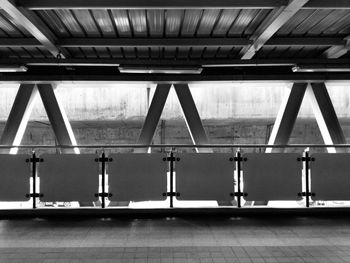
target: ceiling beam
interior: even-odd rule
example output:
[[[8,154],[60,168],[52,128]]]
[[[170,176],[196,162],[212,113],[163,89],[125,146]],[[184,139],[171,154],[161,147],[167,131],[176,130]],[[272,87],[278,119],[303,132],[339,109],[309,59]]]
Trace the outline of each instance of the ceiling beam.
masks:
[[[33,74],[1,74],[0,83],[11,83],[34,84],[43,83],[60,84],[64,83],[75,84],[87,84],[98,83],[96,84],[124,82],[137,83],[169,83],[173,84],[184,83],[188,83],[213,82],[211,83],[222,82],[228,83],[235,82],[293,82],[308,82],[343,81],[350,81],[350,75],[347,73],[292,73],[276,74],[272,72],[268,74],[250,74],[246,73],[228,74],[204,74],[198,75],[162,74],[117,74],[117,69],[114,73],[104,74],[93,74],[89,73],[83,74],[64,74],[60,73],[56,74],[46,74],[45,72]]]
[[[249,44],[253,42],[245,38],[175,38],[173,39],[165,38],[156,39],[132,38],[104,39],[98,38],[69,38],[65,39],[61,39],[58,43],[60,47],[139,47],[233,47],[250,45]],[[265,46],[314,46],[337,46],[342,47],[346,45],[347,41],[340,37],[306,37],[302,38],[296,37],[277,37],[269,39],[265,44]],[[44,45],[34,38],[0,38],[0,47],[41,47]]]
[[[290,0],[288,5],[277,8],[275,8],[256,30],[250,38],[254,42],[242,49],[240,53],[242,59],[251,59],[259,49],[261,49],[264,45],[281,27],[301,9],[309,0]]]
[[[36,16],[33,12],[29,11],[22,7],[18,7],[14,4],[12,0],[0,0],[0,7],[12,18],[14,23],[22,26],[39,42],[55,57],[60,53],[62,58],[65,58],[67,55],[64,50],[61,50],[55,45],[56,41],[55,37],[44,23],[39,19]]]
[[[305,4],[302,8],[303,9],[350,9],[350,1],[348,0],[309,0],[309,2]]]
[[[112,0],[59,0],[61,1],[53,0],[17,0],[18,5],[19,5],[32,10],[57,9],[141,9],[197,9],[203,9],[218,8],[223,9],[227,8],[246,9],[250,8],[255,9],[272,9],[288,3],[288,0],[237,0],[233,1],[231,0],[194,0],[190,1],[186,0],[150,0],[146,1],[142,0],[120,0],[116,1]],[[346,0],[310,0],[302,9],[350,9],[350,1]]]
[[[336,59],[341,57],[347,53],[350,49],[350,36],[347,37],[343,39],[345,43],[342,45],[335,45],[327,49],[322,55],[323,57],[331,59]]]
[[[255,9],[271,9],[281,5],[286,4],[289,0],[234,0],[236,1],[228,0],[190,0],[192,1],[184,0],[146,0],[148,1],[140,0],[117,0],[119,1],[111,0],[59,0],[61,1],[53,0],[17,0],[18,4],[26,8],[34,10],[53,9],[199,9],[235,8],[240,9],[250,8]]]
[[[123,65],[156,65],[160,66],[165,65],[169,66],[170,65],[175,66],[186,65],[195,66],[202,65],[205,67],[234,67],[257,66],[293,66],[297,64],[304,65],[329,65],[346,64],[350,65],[350,58],[330,59],[317,58],[315,59],[254,59],[250,60],[230,59],[193,59],[189,60],[183,59],[174,60],[170,59],[125,59],[121,58],[109,59],[101,59],[103,58],[95,59],[69,59],[61,60],[46,58],[35,58],[37,59],[29,58],[0,58],[0,65],[17,65],[40,66],[106,66],[104,67]]]

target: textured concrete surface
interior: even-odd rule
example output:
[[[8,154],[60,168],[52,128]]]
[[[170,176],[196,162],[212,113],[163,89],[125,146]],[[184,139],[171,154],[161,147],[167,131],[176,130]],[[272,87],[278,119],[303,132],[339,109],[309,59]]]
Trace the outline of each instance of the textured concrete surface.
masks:
[[[191,91],[202,119],[236,119],[257,118],[264,119],[276,117],[281,102],[292,83],[264,83],[215,83],[190,85]],[[59,85],[56,90],[56,94],[61,100],[69,119],[73,121],[90,120],[123,120],[144,118],[147,112],[147,87],[150,87],[150,100],[153,95],[155,85],[149,86],[142,84],[118,84],[112,85],[102,84],[98,85]],[[349,83],[327,83],[327,88],[339,118],[350,118],[350,96]],[[0,121],[6,120],[17,92],[18,85],[10,84],[0,84]],[[162,118],[168,120],[182,118],[182,111],[173,88],[170,93],[163,112]],[[41,100],[38,97],[30,119],[42,121],[47,119]],[[305,118],[313,118],[313,114],[307,98],[305,97],[298,117]]]
[[[183,218],[179,217],[165,218],[122,219],[112,218],[88,219],[44,219],[0,220],[0,262],[89,262],[162,263],[209,262],[213,263],[252,262],[350,262],[350,221],[344,217],[290,217],[232,217],[210,218]]]

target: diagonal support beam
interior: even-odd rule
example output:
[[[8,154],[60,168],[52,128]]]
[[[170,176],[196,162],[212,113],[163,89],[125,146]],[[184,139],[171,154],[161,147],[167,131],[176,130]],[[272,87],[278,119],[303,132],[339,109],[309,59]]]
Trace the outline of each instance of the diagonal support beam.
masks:
[[[150,107],[149,107],[147,115],[139,137],[137,143],[143,145],[150,145],[151,143],[161,115],[171,87],[171,84],[158,84],[155,91]],[[136,153],[146,153],[150,150],[147,148],[137,148],[133,151]]]
[[[0,0],[0,6],[14,21],[16,23],[21,25],[39,41],[42,45],[46,47],[51,54],[55,57],[60,54],[63,59],[69,54],[63,49],[60,50],[55,44],[57,41],[56,37],[52,34],[48,27],[38,18],[36,16],[33,12],[25,9],[25,8],[17,6],[16,5],[13,0]]]
[[[208,144],[209,142],[208,138],[206,134],[199,115],[196,106],[189,88],[188,84],[174,84],[175,89],[183,111],[188,129],[190,133],[191,138],[194,144]],[[196,152],[212,152],[212,149],[206,148],[196,148]]]
[[[341,57],[347,53],[350,49],[350,36],[344,38],[345,44],[341,45],[334,45],[326,50],[322,55],[324,58],[331,59],[336,59]]]
[[[50,122],[59,145],[71,145],[75,146],[77,143],[72,129],[66,114],[63,107],[58,99],[55,95],[53,86],[50,84],[38,84],[38,89],[46,111]],[[78,148],[60,149],[64,153],[80,153]]]
[[[290,19],[309,1],[307,0],[290,0],[286,6],[282,6],[274,9],[262,24],[261,24],[250,38],[253,42],[253,44],[249,45],[240,52],[242,59],[250,59],[254,56],[257,51],[261,49],[266,42]]]
[[[289,139],[293,129],[299,111],[302,103],[307,86],[307,83],[294,83],[290,91],[283,100],[276,118],[269,140],[268,145],[283,145],[288,144]],[[285,150],[282,148],[267,148],[265,153],[278,152],[282,152]]]
[[[20,86],[15,99],[3,132],[0,141],[0,145],[20,145],[31,113],[37,96],[38,95],[38,91],[34,84],[22,84]],[[19,148],[13,148],[11,149],[1,149],[0,152],[5,153],[16,154]]]
[[[346,140],[335,111],[331,100],[326,87],[325,83],[312,83],[307,89],[307,93],[315,116],[325,144],[342,144],[346,143]],[[336,152],[336,148],[327,148],[328,152]],[[343,149],[337,149],[338,152]]]

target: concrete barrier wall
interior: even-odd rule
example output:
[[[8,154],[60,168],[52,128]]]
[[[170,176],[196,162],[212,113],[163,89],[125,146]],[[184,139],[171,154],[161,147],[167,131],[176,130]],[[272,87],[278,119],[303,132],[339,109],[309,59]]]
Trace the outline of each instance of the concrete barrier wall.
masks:
[[[275,118],[281,102],[291,85],[287,83],[233,83],[229,84],[198,84],[190,86],[193,96],[202,119],[242,119],[255,118],[260,119]],[[56,92],[57,96],[61,99],[70,120],[74,121],[87,120],[112,120],[143,119],[147,112],[147,85],[141,84],[102,84],[100,85],[58,85]],[[335,108],[340,118],[350,118],[350,83],[329,83],[327,86]],[[3,85],[0,88],[0,121],[6,121],[19,85]],[[182,113],[175,93],[172,88],[162,116],[163,119],[182,119]],[[47,117],[39,98],[31,116],[31,120],[47,121]],[[305,98],[299,117],[304,118],[314,118],[311,109]],[[150,86],[150,98],[152,98],[155,86]]]

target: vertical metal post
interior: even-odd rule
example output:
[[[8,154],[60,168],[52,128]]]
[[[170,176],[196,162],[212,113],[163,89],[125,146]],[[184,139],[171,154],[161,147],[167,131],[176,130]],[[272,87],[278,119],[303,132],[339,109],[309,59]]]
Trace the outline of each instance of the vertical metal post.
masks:
[[[306,197],[306,207],[309,207],[310,203],[309,196],[310,196],[309,192],[310,194],[309,187],[309,155],[307,151],[306,150],[304,155],[305,159],[305,175],[306,191],[305,193]]]
[[[102,208],[105,208],[105,154],[103,151],[102,156],[102,167],[101,171],[102,183]]]
[[[173,208],[173,201],[174,191],[173,186],[174,188],[173,184],[173,180],[174,166],[173,168],[174,162],[174,155],[172,151],[171,150],[170,157],[170,207]]]
[[[33,202],[33,209],[36,209],[36,156],[35,152],[33,152],[32,159],[32,180],[33,180],[32,185],[33,191],[32,189],[33,194],[32,192]]]
[[[237,204],[238,208],[241,208],[241,185],[240,187],[241,181],[241,155],[240,151],[237,151],[236,155],[237,165],[237,193],[238,191],[237,200]]]

